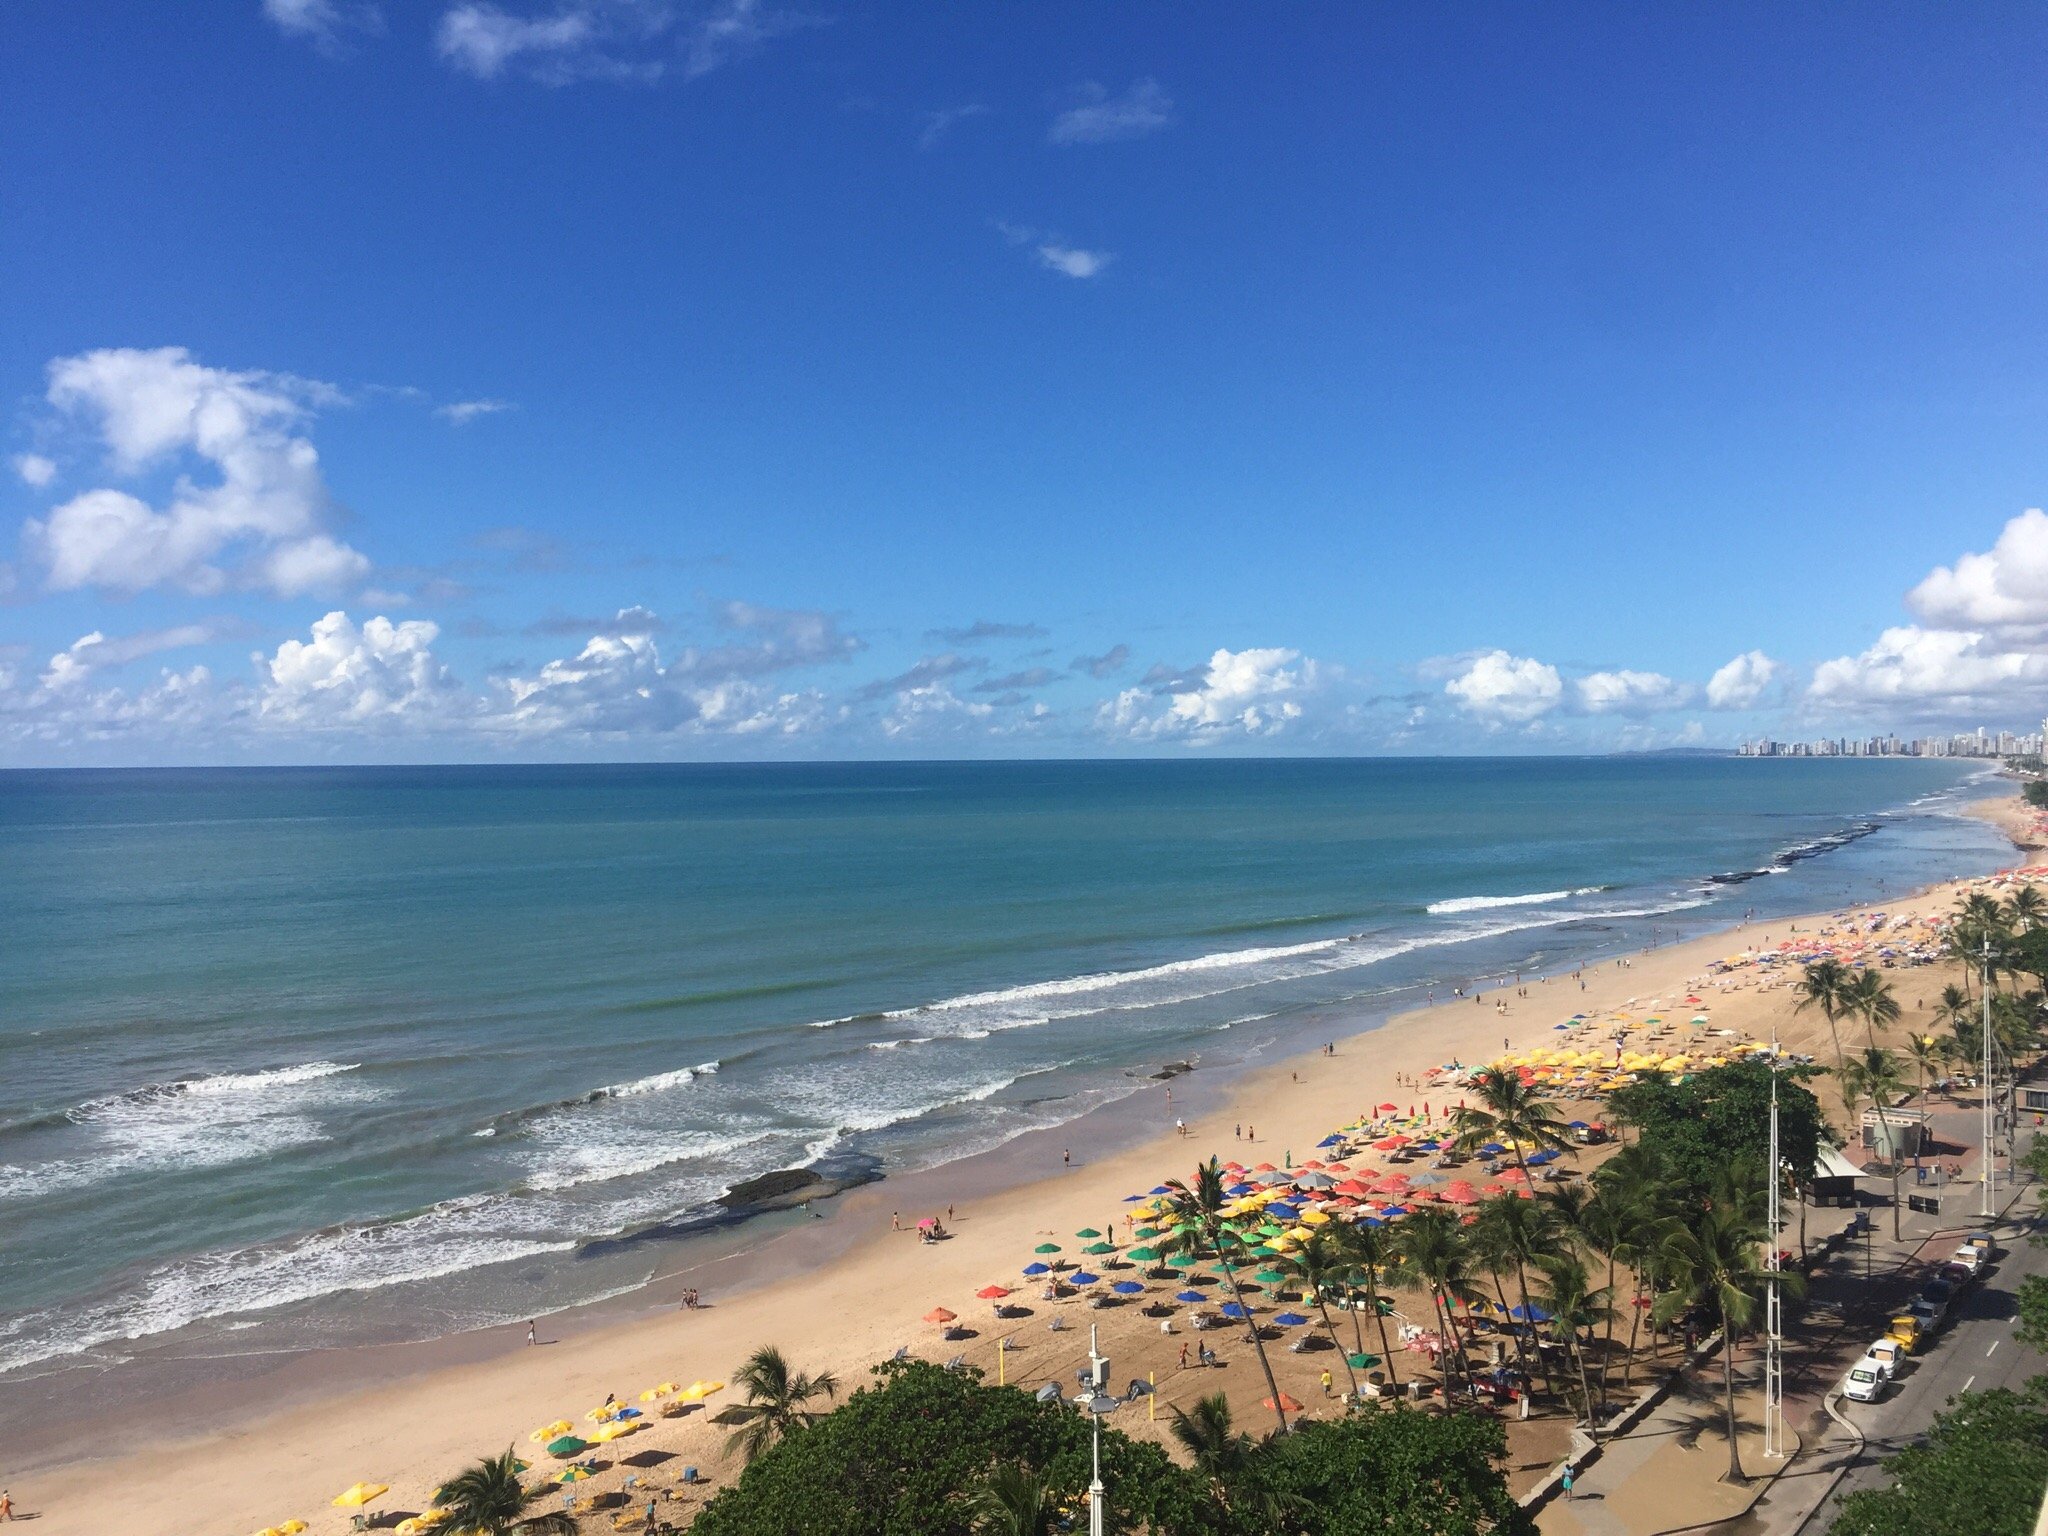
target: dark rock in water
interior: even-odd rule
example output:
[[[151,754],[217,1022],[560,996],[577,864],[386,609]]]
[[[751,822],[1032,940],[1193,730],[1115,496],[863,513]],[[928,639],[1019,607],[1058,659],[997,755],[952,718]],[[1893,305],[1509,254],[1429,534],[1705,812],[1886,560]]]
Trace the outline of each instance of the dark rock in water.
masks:
[[[729,1208],[748,1207],[760,1209],[780,1207],[829,1192],[826,1179],[814,1170],[806,1168],[773,1171],[737,1184],[718,1198],[718,1204]]]
[[[1194,1068],[1192,1063],[1183,1061],[1168,1064],[1150,1075],[1153,1080],[1168,1080],[1192,1072]]]

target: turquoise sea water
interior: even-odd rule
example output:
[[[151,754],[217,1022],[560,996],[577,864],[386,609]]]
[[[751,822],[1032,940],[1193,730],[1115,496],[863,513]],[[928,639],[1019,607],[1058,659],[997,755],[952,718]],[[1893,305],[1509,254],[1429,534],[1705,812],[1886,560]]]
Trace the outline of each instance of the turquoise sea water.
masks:
[[[2002,839],[1954,809],[1985,786],[1956,762],[1620,759],[0,773],[0,1371],[40,1371],[252,1332],[282,1344],[341,1337],[362,1299],[424,1331],[518,1318],[621,1282],[588,1241],[686,1223],[738,1178],[818,1161],[888,1173],[980,1150],[1132,1092],[1164,1061],[1221,1067],[1475,977],[1559,968],[1663,934],[1824,905],[2012,862]]]

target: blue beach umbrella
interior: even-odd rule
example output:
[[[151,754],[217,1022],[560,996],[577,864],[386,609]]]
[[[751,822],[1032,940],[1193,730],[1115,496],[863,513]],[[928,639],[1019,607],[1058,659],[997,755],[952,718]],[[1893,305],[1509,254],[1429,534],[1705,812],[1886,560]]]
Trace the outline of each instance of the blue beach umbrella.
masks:
[[[1235,1320],[1245,1320],[1249,1315],[1247,1310],[1235,1301],[1224,1304],[1220,1310],[1223,1316]]]
[[[1175,1300],[1188,1304],[1198,1304],[1207,1300],[1207,1295],[1202,1291],[1191,1289],[1186,1289],[1176,1294]]]
[[[1399,1206],[1389,1206],[1383,1208],[1381,1214],[1383,1218],[1393,1218],[1408,1215],[1408,1208]]]
[[[1489,1142],[1480,1148],[1481,1154],[1489,1156],[1497,1156],[1502,1154],[1507,1150],[1504,1146],[1496,1142]]]
[[[1028,1277],[1037,1277],[1050,1273],[1049,1267],[1041,1262],[1033,1262],[1023,1268],[1022,1273]]]
[[[1132,1281],[1127,1280],[1117,1282],[1110,1288],[1115,1292],[1122,1295],[1132,1295],[1142,1293],[1144,1288],[1142,1284]]]
[[[1076,1271],[1068,1277],[1068,1283],[1078,1286],[1089,1285],[1097,1282],[1100,1277],[1092,1273],[1084,1271]]]
[[[1344,1138],[1340,1135],[1332,1134],[1317,1144],[1318,1148],[1326,1148],[1342,1144]]]
[[[1509,1317],[1516,1322],[1548,1322],[1552,1315],[1540,1307],[1528,1306],[1517,1304],[1509,1310]]]
[[[1590,1128],[1587,1122],[1580,1120],[1575,1120],[1568,1123],[1568,1128],[1576,1130],[1582,1130]]]
[[[1311,1320],[1306,1316],[1295,1312],[1290,1311],[1278,1314],[1271,1321],[1279,1326],[1292,1327],[1304,1325]]]
[[[1153,1196],[1169,1195],[1171,1191],[1168,1186],[1163,1185],[1156,1186],[1149,1192]]]
[[[1376,1228],[1382,1227],[1386,1224],[1380,1217],[1368,1216],[1363,1218],[1361,1224],[1369,1227]]]

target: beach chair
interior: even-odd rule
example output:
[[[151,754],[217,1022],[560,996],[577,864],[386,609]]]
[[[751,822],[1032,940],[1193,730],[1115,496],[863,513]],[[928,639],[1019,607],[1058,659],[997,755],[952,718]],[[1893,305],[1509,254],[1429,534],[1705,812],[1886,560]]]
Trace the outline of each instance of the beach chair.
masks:
[[[1051,1332],[1066,1331],[1066,1326],[1063,1315],[1055,1313],[1048,1326]]]
[[[899,1346],[890,1358],[894,1361],[904,1361],[908,1359],[910,1353],[907,1346]]]
[[[957,1372],[963,1369],[965,1365],[964,1355],[956,1355],[946,1362],[944,1369],[949,1372]]]

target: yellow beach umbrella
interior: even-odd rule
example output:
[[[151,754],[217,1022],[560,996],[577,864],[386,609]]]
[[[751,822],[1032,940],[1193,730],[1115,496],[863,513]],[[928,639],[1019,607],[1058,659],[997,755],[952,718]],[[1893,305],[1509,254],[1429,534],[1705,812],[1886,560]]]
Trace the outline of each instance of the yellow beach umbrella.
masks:
[[[283,1536],[299,1536],[308,1529],[307,1522],[294,1518],[285,1520],[276,1528]]]
[[[388,1485],[364,1482],[357,1482],[331,1501],[335,1507],[356,1508],[365,1506],[388,1492]]]
[[[573,1426],[569,1420],[558,1419],[530,1433],[529,1438],[530,1442],[543,1444],[570,1432]]]
[[[635,1432],[641,1427],[638,1421],[627,1420],[607,1424],[593,1433],[591,1438],[594,1442],[603,1443],[625,1437]]]
[[[654,1387],[639,1393],[639,1401],[644,1402],[654,1402],[666,1395],[666,1389],[659,1387]]]

